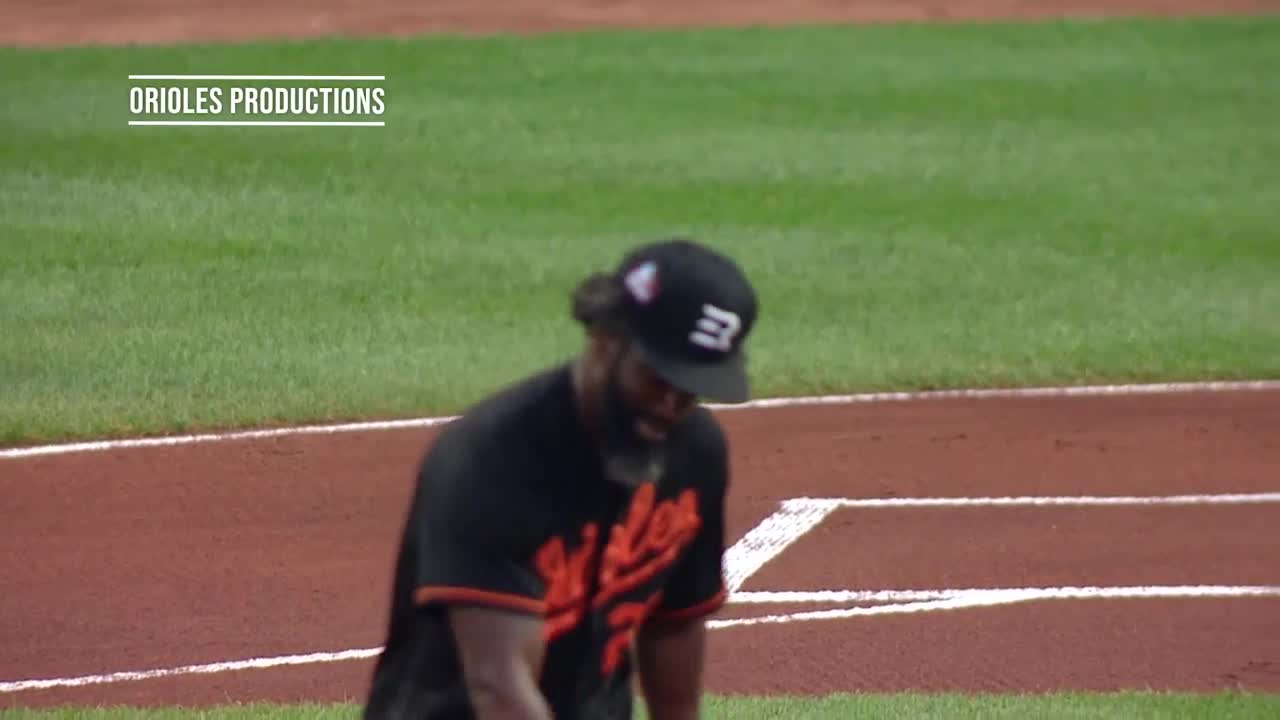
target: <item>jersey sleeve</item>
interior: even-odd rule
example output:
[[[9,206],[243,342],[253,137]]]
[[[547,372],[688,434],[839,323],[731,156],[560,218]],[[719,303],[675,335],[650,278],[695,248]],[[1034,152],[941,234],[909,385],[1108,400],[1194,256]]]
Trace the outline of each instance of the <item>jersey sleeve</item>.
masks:
[[[418,607],[461,604],[487,606],[538,615],[545,613],[544,584],[531,566],[534,533],[529,525],[529,506],[522,507],[515,475],[519,468],[494,456],[467,455],[446,457],[443,449],[441,455],[427,458],[420,472],[418,492],[414,500],[416,521],[411,532],[413,602]]]
[[[665,588],[661,601],[652,618],[661,621],[680,620],[700,617],[714,613],[726,602],[728,593],[723,570],[723,558],[725,550],[725,523],[724,518],[725,498],[728,482],[727,454],[722,441],[719,437],[710,454],[705,481],[699,494],[699,512],[701,524],[698,534],[677,565]]]

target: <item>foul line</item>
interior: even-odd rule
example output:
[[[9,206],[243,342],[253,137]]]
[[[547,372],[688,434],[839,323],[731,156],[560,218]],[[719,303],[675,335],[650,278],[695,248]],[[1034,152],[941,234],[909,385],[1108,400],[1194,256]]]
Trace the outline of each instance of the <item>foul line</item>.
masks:
[[[85,442],[0,450],[0,459],[71,453],[96,452],[124,449],[174,446],[243,440],[266,439],[298,435],[336,434],[350,432],[424,428],[440,425],[453,421],[454,417],[418,418],[392,421],[358,422],[329,425],[314,425],[283,428],[195,434],[177,436]]]
[[[971,399],[1119,396],[1188,393],[1248,392],[1280,390],[1280,380],[1226,381],[989,389],[967,389],[768,398],[737,404],[705,404],[709,409],[725,411],[788,407],[924,401],[947,399]],[[378,431],[437,426],[454,420],[457,416],[439,416],[386,421],[367,421],[332,424],[318,424],[271,429],[219,432],[170,436],[53,444],[0,450],[0,460],[46,455],[193,444],[307,435]]]
[[[285,666],[336,662],[372,658],[382,651],[382,647],[372,648],[259,658],[149,670],[117,672],[106,674],[0,683],[0,693],[7,693],[63,687],[75,687],[154,679],[176,676],[199,674],[209,674],[254,669],[263,669]]]
[[[845,608],[710,621],[710,629],[897,614],[909,614],[958,609],[996,606],[1040,600],[1087,599],[1218,598],[1280,598],[1280,586],[1137,586],[1133,587],[1075,587],[862,591],[843,591],[763,593],[740,593],[731,597],[731,602],[809,602],[898,600],[894,604],[870,607]],[[0,682],[0,694],[64,687],[77,687],[189,675],[208,674],[374,658],[382,651],[380,647],[269,657],[175,667],[72,677]]]

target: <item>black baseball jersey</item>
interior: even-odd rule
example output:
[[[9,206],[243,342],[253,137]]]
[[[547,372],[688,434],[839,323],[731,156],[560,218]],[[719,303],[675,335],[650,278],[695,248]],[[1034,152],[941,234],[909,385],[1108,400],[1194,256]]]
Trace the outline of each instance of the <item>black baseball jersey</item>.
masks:
[[[444,428],[423,459],[399,549],[387,642],[377,662],[364,717],[368,720],[459,720],[473,717],[444,607],[449,604],[484,605],[530,613],[543,618],[547,648],[540,686],[557,720],[619,720],[632,717],[631,639],[646,618],[698,617],[718,610],[726,598],[721,565],[724,548],[723,506],[727,482],[726,442],[720,427],[706,408],[696,408],[669,435],[666,471],[658,482],[632,490],[606,479],[599,456],[576,412],[568,365],[540,373],[482,402]]]

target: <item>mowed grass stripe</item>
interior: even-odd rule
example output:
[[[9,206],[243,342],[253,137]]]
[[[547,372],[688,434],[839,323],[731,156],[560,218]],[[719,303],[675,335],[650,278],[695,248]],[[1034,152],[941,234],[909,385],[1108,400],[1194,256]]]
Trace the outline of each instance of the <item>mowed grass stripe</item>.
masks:
[[[483,393],[575,350],[579,334],[568,318],[568,291],[583,273],[610,265],[630,243],[685,232],[736,254],[759,284],[764,314],[751,350],[759,395],[947,387],[1280,376],[1280,245],[1274,232],[1280,189],[1279,21],[1255,20],[899,26],[554,35],[531,38],[445,38],[53,51],[2,50],[0,125],[0,206],[4,262],[0,266],[0,442],[10,444],[223,427],[453,412]],[[386,74],[387,128],[126,128],[129,73]]]

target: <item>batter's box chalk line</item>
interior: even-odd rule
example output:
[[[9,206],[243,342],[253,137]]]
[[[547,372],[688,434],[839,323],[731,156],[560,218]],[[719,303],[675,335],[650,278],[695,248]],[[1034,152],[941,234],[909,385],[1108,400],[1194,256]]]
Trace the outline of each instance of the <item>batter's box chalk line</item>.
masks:
[[[930,507],[953,508],[991,507],[1106,506],[1173,506],[1274,503],[1280,502],[1280,492],[1233,494],[1198,494],[1163,496],[1034,496],[1012,497],[927,497],[905,498],[794,498],[783,501],[777,510],[749,531],[725,553],[726,582],[731,593],[738,591],[751,576],[824,520],[829,515],[839,509],[889,509]]]
[[[1032,496],[1010,497],[823,498],[799,497],[780,502],[780,508],[743,536],[725,555],[725,572],[733,604],[782,603],[813,603],[846,604],[853,602],[886,603],[868,607],[848,607],[711,621],[713,628],[938,611],[991,606],[1050,599],[1260,597],[1274,597],[1280,589],[1274,586],[1072,587],[915,590],[877,590],[742,592],[745,581],[838,509],[954,508],[1169,506],[1280,503],[1280,492],[1225,494],[1196,494],[1161,496]]]
[[[770,603],[821,603],[882,602],[889,604],[808,611],[711,621],[708,626],[717,628],[876,616],[1000,606],[1035,601],[1109,599],[1192,599],[1269,598],[1280,597],[1280,586],[1239,586],[1206,585],[1198,586],[1067,587],[913,590],[740,592],[731,597],[731,603],[753,604]]]

